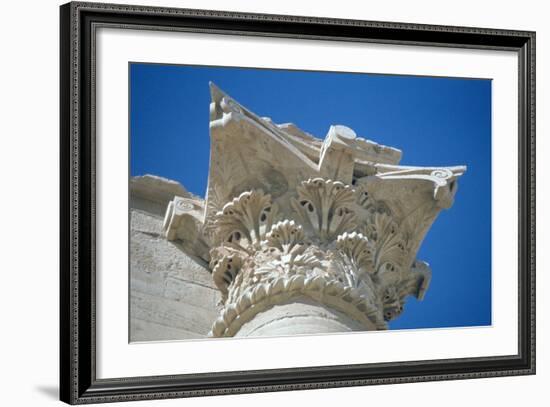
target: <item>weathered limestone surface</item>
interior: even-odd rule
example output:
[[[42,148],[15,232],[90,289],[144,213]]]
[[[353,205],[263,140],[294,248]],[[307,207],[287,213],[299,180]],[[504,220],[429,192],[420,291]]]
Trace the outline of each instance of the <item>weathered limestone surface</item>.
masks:
[[[130,341],[142,341],[204,338],[211,329],[212,322],[218,315],[217,303],[220,299],[220,294],[213,282],[206,263],[202,260],[188,254],[182,245],[174,242],[167,241],[162,234],[163,220],[169,202],[177,195],[194,199],[176,182],[153,176],[134,177],[131,181],[130,210],[131,221],[130,242]]]
[[[415,258],[419,248],[439,212],[452,206],[457,189],[457,180],[466,170],[465,166],[445,167],[415,167],[399,165],[401,151],[360,137],[351,129],[342,125],[331,125],[323,142],[292,124],[276,124],[251,112],[211,84],[210,126],[211,148],[209,176],[205,200],[191,195],[179,183],[153,176],[134,177],[131,182],[131,248],[130,309],[132,341],[309,334],[388,329],[388,321],[401,316],[407,296],[422,299],[429,287],[432,272],[427,262]]]
[[[288,336],[310,334],[315,334],[320,332],[327,333],[338,333],[365,330],[361,324],[344,314],[321,304],[307,299],[302,299],[278,304],[259,313],[251,321],[244,323],[234,337],[267,336]]]
[[[139,210],[164,219],[164,217],[168,203],[176,196],[191,197],[191,194],[186,191],[178,182],[164,178],[152,175],[134,176],[130,181],[130,194],[131,200],[130,205],[132,209]]]
[[[338,331],[387,329],[387,322],[401,315],[406,298],[411,295],[421,300],[429,286],[431,271],[427,263],[415,258],[420,244],[440,211],[452,205],[457,188],[457,180],[466,170],[465,166],[447,167],[415,167],[399,165],[401,151],[358,137],[352,129],[341,125],[331,126],[323,142],[292,124],[278,125],[251,112],[211,84],[210,126],[211,152],[206,202],[187,196],[175,197],[168,205],[162,229],[163,236],[169,241],[176,242],[198,261],[208,262],[215,286],[221,294],[221,310],[208,335],[214,337],[325,333]]]

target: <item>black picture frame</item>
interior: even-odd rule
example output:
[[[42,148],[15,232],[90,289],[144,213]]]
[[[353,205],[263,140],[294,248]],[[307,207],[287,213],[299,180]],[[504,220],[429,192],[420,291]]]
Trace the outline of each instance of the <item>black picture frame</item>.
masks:
[[[535,32],[350,20],[120,5],[73,2],[60,6],[60,340],[60,397],[63,402],[75,404],[304,389],[531,374],[535,374]],[[518,168],[519,232],[518,295],[519,301],[518,354],[506,356],[382,363],[232,372],[103,379],[96,379],[95,314],[95,107],[94,36],[96,27],[106,25],[135,29],[167,30],[340,41],[350,41],[495,50],[510,50],[518,53],[519,65],[519,164]]]

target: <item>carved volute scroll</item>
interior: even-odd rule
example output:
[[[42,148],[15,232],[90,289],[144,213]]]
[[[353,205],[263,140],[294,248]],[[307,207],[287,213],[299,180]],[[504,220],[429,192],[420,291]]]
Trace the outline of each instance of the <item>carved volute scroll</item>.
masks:
[[[210,109],[211,155],[207,197],[202,222],[192,224],[201,241],[210,244],[209,262],[215,284],[222,293],[220,317],[214,322],[210,336],[217,337],[236,335],[244,324],[251,322],[260,313],[271,309],[277,305],[306,299],[350,318],[365,330],[387,329],[387,322],[401,315],[408,295],[422,300],[430,281],[431,271],[427,263],[416,260],[416,254],[423,239],[440,210],[451,206],[457,189],[457,178],[465,172],[465,167],[402,167],[397,165],[401,155],[400,151],[356,136],[352,130],[343,126],[332,126],[324,143],[291,124],[277,125],[254,114],[212,85],[212,101]],[[178,234],[168,227],[165,233],[172,238]]]

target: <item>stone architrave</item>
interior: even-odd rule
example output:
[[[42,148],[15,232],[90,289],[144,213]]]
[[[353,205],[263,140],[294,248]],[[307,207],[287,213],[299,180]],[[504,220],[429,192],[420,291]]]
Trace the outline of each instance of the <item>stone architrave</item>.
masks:
[[[169,206],[164,225],[165,237],[190,241],[196,255],[209,263],[213,279],[222,296],[220,314],[209,335],[215,337],[303,334],[388,329],[387,322],[401,315],[406,297],[412,295],[421,300],[429,286],[431,272],[428,263],[416,259],[416,254],[425,236],[441,209],[451,207],[457,188],[457,180],[466,170],[466,166],[442,167],[422,167],[400,166],[401,151],[358,137],[352,129],[341,125],[331,126],[323,142],[292,124],[275,124],[268,118],[258,117],[211,83],[210,126],[211,146],[209,175],[205,207],[177,196]]]

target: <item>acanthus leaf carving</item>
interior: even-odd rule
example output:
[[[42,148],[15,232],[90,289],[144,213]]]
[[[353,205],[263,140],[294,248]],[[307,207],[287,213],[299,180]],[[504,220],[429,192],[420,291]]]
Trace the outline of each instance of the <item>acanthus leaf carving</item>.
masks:
[[[277,207],[271,203],[271,196],[260,190],[253,190],[244,192],[222,207],[224,208],[216,214],[214,220],[214,225],[216,229],[215,234],[216,241],[219,243],[225,242],[231,244],[238,245],[245,249],[253,248],[257,248],[267,232],[271,227],[277,215]]]
[[[285,220],[279,222],[273,226],[270,232],[266,235],[266,239],[263,243],[264,249],[256,254],[256,262],[258,266],[256,273],[267,278],[283,275],[307,274],[307,271],[311,271],[322,267],[322,261],[323,253],[314,246],[306,239],[302,226],[291,220]]]
[[[357,226],[355,213],[353,209],[355,198],[355,191],[352,187],[341,182],[328,179],[318,178],[313,178],[303,182],[296,188],[299,199],[292,199],[291,204],[301,222],[308,227],[312,235],[317,237],[321,242],[326,243],[333,240],[342,233],[353,230]]]
[[[305,244],[304,240],[305,236],[302,226],[297,224],[292,220],[286,220],[276,223],[266,235],[266,246],[274,247],[284,253],[295,253],[297,254],[302,253],[305,249]]]
[[[222,292],[224,321],[233,320],[232,314],[245,307],[250,318],[254,313],[247,307],[260,303],[267,307],[274,303],[264,299],[277,293],[282,298],[296,292],[339,307],[359,319],[363,318],[378,329],[386,329],[385,323],[402,314],[406,296],[413,295],[420,299],[430,279],[424,268],[407,264],[409,246],[407,236],[386,205],[369,197],[363,201],[363,220],[358,226],[353,204],[361,204],[354,188],[339,182],[318,178],[305,181],[297,188],[298,198],[291,203],[301,222],[294,219],[275,220],[285,215],[279,213],[270,196],[258,190],[244,192],[224,206],[214,219],[219,246],[225,253],[222,257],[212,254],[213,259],[219,258],[218,262],[211,265],[215,282]],[[225,325],[224,336],[235,329],[235,322],[231,322],[232,329]],[[263,306],[257,305],[254,312],[261,312]],[[247,321],[243,315],[239,323]],[[337,216],[341,209],[344,216]]]
[[[357,267],[359,269],[363,269],[367,272],[372,273],[374,270],[374,253],[373,246],[367,237],[360,233],[354,232],[350,233],[346,232],[337,238],[337,248],[343,252]]]
[[[402,230],[396,221],[390,215],[385,212],[373,212],[363,227],[363,231],[368,238],[374,242],[376,249],[374,263],[377,272],[392,271],[406,267],[405,263],[407,251],[407,240]]]
[[[210,261],[209,265],[212,272],[212,277],[216,286],[220,291],[222,295],[222,302],[226,301],[230,286],[235,280],[243,265],[244,259],[243,254],[240,250],[236,249],[229,245],[223,245],[215,248],[210,251]]]
[[[353,130],[341,125],[332,126],[324,143],[292,125],[278,125],[253,113],[212,85],[211,122],[211,161],[203,232],[210,249],[210,265],[215,283],[222,293],[223,310],[212,328],[212,336],[233,336],[243,323],[269,307],[296,297],[308,297],[350,316],[368,329],[387,329],[387,322],[401,314],[407,295],[422,298],[429,284],[431,273],[426,263],[415,261],[417,251],[424,236],[440,209],[451,205],[456,191],[456,179],[465,171],[465,167],[411,167],[397,166],[402,152],[356,136]]]
[[[374,274],[374,248],[371,242],[365,236],[360,233],[354,232],[350,233],[346,232],[337,238],[336,245],[337,249],[343,256],[338,256],[334,259],[341,264],[343,272],[346,276],[348,283],[354,287],[358,287],[362,284],[368,285],[369,289],[373,289],[370,275]]]

